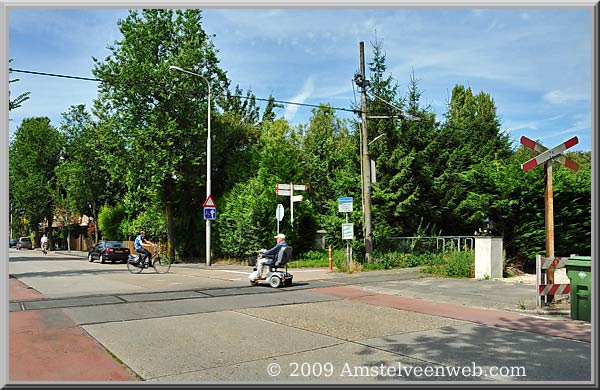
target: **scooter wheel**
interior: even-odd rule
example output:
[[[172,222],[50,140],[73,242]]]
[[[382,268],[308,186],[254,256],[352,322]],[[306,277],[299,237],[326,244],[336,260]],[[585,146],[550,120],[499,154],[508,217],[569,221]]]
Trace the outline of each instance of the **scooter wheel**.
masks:
[[[277,276],[272,276],[269,281],[271,287],[276,288],[280,287],[282,283],[281,279]]]
[[[255,280],[250,280],[250,284],[253,286],[255,286],[259,283]]]

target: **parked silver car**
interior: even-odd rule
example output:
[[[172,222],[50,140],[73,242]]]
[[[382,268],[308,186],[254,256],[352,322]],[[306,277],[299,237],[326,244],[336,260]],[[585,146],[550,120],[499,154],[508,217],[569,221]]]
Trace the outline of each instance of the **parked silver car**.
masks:
[[[20,249],[32,249],[33,246],[32,241],[30,237],[20,237],[18,242],[17,243],[17,248]]]

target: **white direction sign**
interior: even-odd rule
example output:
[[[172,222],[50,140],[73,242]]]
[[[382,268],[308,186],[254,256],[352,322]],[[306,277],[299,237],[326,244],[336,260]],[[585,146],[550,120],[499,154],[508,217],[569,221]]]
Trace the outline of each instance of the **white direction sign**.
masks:
[[[291,183],[289,184],[276,184],[276,187],[277,191],[282,190],[286,190],[290,191],[293,186],[293,190],[299,190],[297,191],[303,190],[301,191],[306,190],[307,186],[305,185],[300,185]]]
[[[338,211],[341,212],[352,212],[353,210],[353,198],[351,197],[340,197],[342,198],[338,198]]]
[[[353,223],[346,223],[342,224],[342,239],[345,240],[353,239],[354,237],[354,232]]]
[[[294,202],[298,202],[303,200],[303,195],[298,195],[294,196],[294,191],[303,191],[307,189],[307,185],[302,185],[290,183],[288,184],[276,184],[276,195],[283,196],[290,196],[290,219],[293,231],[293,206]]]
[[[577,144],[579,139],[575,136],[563,143],[551,149],[548,149],[542,145],[526,137],[522,136],[520,142],[527,147],[536,151],[541,152],[539,155],[522,164],[522,170],[526,172],[532,169],[550,159],[555,159],[574,171],[577,171],[579,167],[575,162],[563,156],[562,153],[567,149]]]

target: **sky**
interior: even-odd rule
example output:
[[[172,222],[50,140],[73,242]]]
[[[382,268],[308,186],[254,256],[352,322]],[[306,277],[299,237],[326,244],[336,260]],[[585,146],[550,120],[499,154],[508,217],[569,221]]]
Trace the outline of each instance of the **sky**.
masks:
[[[372,42],[382,40],[388,72],[398,84],[401,95],[405,95],[412,74],[418,80],[422,105],[429,105],[439,120],[443,120],[455,84],[470,86],[474,94],[485,92],[494,99],[503,132],[507,132],[516,147],[522,134],[551,148],[576,135],[580,142],[569,150],[592,150],[592,9],[559,7],[499,8],[338,8],[333,9],[313,8],[275,9],[207,9],[203,11],[203,29],[214,37],[221,68],[226,71],[232,86],[238,85],[245,91],[250,90],[259,98],[273,97],[278,100],[310,104],[328,103],[335,107],[349,108],[361,98],[352,78],[360,68],[359,43],[364,42],[367,67],[373,56]],[[55,9],[47,8],[9,9],[9,54],[12,69],[94,78],[92,57],[103,59],[110,54],[107,47],[122,38],[116,21],[127,16],[127,9]],[[61,116],[71,105],[84,104],[89,108],[97,95],[97,82],[35,75],[13,72],[9,78],[21,80],[10,84],[12,98],[23,92],[31,92],[30,99],[10,114],[9,130],[11,135],[25,117],[48,116],[56,127],[60,125]],[[287,105],[276,112],[294,124],[309,123],[311,107]],[[336,112],[340,118],[357,119],[356,115],[341,110]]]

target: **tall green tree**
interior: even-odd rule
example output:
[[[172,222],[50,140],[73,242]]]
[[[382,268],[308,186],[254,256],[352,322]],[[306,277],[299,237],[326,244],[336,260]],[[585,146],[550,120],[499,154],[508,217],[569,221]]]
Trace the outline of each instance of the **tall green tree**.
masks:
[[[486,216],[477,221],[469,215],[462,203],[466,201],[470,194],[485,194],[489,188],[485,181],[480,180],[481,173],[477,173],[482,163],[501,163],[513,153],[508,135],[502,133],[494,100],[484,92],[474,95],[470,87],[466,88],[457,84],[453,89],[445,121],[434,143],[438,153],[432,155],[434,183],[440,194],[440,227],[446,235],[464,234],[468,235],[481,226]]]
[[[326,242],[334,244],[338,247],[342,245],[340,232],[341,225],[345,220],[345,216],[338,212],[338,197],[353,197],[359,204],[361,195],[360,188],[360,161],[356,139],[350,132],[346,122],[337,117],[334,110],[328,105],[320,105],[319,109],[314,107],[308,126],[304,128],[300,152],[302,156],[300,167],[302,174],[302,183],[308,184],[308,190],[302,193],[310,204],[316,226],[327,231]],[[352,213],[352,221],[360,225],[360,207],[356,207],[356,211]],[[313,237],[314,231],[306,233],[309,237]]]
[[[108,47],[111,53],[104,61],[95,60],[94,75],[103,80],[99,90],[99,102],[120,124],[117,129],[126,142],[127,156],[126,184],[128,191],[130,217],[134,219],[140,217],[139,223],[149,218],[141,218],[142,213],[159,206],[165,210],[169,246],[174,256],[175,223],[188,234],[181,247],[185,254],[198,256],[202,245],[190,232],[200,232],[201,211],[204,198],[202,188],[205,181],[208,89],[205,79],[171,71],[168,66],[176,65],[202,75],[210,82],[212,98],[220,94],[229,86],[224,71],[220,69],[216,50],[209,35],[202,29],[201,10],[146,9],[130,11],[126,18],[117,22],[124,38]],[[221,142],[214,136],[215,143]]]
[[[50,124],[50,119],[46,117],[25,118],[15,131],[9,149],[9,191],[11,202],[24,218],[29,219],[31,231],[38,232],[38,224],[46,219],[48,226],[48,235],[51,240],[55,201],[55,197],[57,185],[56,181],[55,170],[59,163],[64,142],[64,137],[57,129]]]
[[[75,105],[62,115],[60,130],[65,135],[66,143],[63,158],[56,170],[57,181],[62,201],[63,208],[78,215],[87,215],[98,221],[97,212],[102,205],[122,192],[122,186],[118,180],[112,180],[110,175],[103,162],[103,155],[117,156],[119,151],[103,142],[97,125],[93,120],[91,114],[85,109],[85,105]],[[95,241],[98,241],[98,232],[95,228]]]
[[[384,118],[369,119],[367,127],[370,141],[369,152],[370,156],[375,162],[375,172],[370,174],[377,179],[372,185],[373,231],[375,240],[391,236],[408,235],[416,234],[422,218],[433,221],[437,210],[432,188],[432,173],[429,163],[430,145],[435,135],[435,116],[430,112],[430,108],[421,106],[421,93],[418,87],[418,80],[412,74],[406,98],[399,96],[399,86],[392,76],[386,74],[386,57],[380,40],[373,44],[373,61],[369,63],[371,85],[369,90],[366,115]]]

